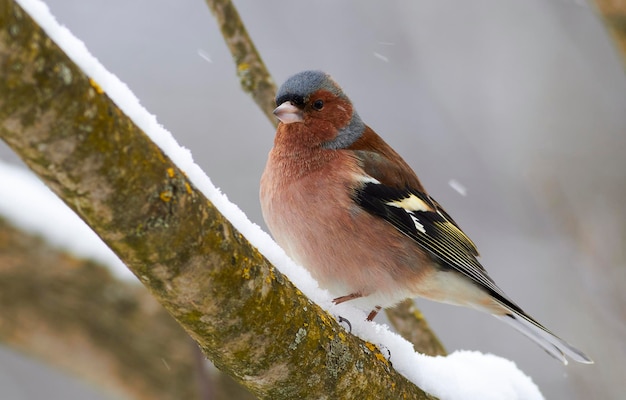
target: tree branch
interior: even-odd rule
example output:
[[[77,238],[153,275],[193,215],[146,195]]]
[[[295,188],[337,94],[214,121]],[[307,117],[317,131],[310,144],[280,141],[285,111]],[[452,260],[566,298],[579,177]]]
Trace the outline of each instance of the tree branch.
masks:
[[[0,0],[0,136],[61,199],[90,225],[200,346],[207,357],[258,396],[267,399],[317,398],[322,393],[331,398],[406,398],[423,399],[432,398],[393,370],[383,356],[361,340],[347,333],[326,313],[306,298],[249,243],[190,182],[185,175],[102,91],[98,85],[78,68],[17,4],[9,0]]]
[[[385,310],[390,321],[401,336],[413,343],[415,351],[433,356],[440,355],[442,356],[447,355],[445,348],[431,329],[421,312],[415,305],[412,299],[408,299],[391,308]]]
[[[208,6],[217,21],[225,41],[230,51],[237,68],[237,75],[244,91],[250,94],[256,103],[273,125],[277,126],[277,120],[273,114],[275,106],[274,98],[277,88],[246,29],[237,10],[230,0],[205,0]]]

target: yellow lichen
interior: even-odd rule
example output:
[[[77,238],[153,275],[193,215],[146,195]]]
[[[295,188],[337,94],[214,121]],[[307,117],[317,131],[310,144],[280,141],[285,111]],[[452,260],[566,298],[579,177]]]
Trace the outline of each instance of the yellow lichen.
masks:
[[[384,363],[387,367],[389,366],[389,362],[385,356],[381,353],[378,347],[374,344],[370,342],[366,342],[365,344],[368,349],[373,352],[375,357],[380,361]]]
[[[249,68],[250,67],[248,63],[243,62],[239,64],[237,68],[239,73],[241,73],[246,72]]]
[[[165,202],[170,202],[173,196],[173,194],[171,190],[167,190],[162,192],[159,194],[160,199]]]
[[[242,273],[242,277],[245,279],[250,279],[250,267],[244,267]]]
[[[185,182],[185,187],[188,194],[192,194],[192,190],[191,187],[188,182]]]
[[[420,310],[415,307],[411,307],[414,308],[411,310],[414,317],[419,321],[423,321],[424,319],[424,317]]]
[[[382,362],[387,366],[389,366],[389,363],[387,359],[382,353],[379,352],[375,354],[375,356],[378,360]]]
[[[174,168],[170,167],[168,168],[167,169],[167,173],[169,177],[169,178],[173,178],[175,176],[175,172]]]
[[[103,94],[104,92],[104,91],[100,86],[100,85],[96,83],[96,82],[93,78],[89,78],[89,83],[95,90],[97,94]]]

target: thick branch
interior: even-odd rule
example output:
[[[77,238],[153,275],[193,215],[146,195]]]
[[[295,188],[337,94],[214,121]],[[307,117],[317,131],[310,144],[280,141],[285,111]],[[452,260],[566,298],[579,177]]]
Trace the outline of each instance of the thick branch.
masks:
[[[346,333],[329,315],[307,299],[248,242],[191,183],[160,149],[123,114],[93,80],[86,77],[14,1],[0,0],[0,135],[42,180],[98,233],[200,346],[217,367],[230,374],[259,397],[271,399],[316,398],[323,394],[330,398],[405,398],[422,399],[430,397],[394,371],[379,352],[373,351],[361,340]]]

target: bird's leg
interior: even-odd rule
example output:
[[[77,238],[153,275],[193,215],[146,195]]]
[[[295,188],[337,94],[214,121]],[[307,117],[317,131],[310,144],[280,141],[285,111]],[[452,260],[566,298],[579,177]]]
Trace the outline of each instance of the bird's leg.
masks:
[[[333,299],[333,303],[336,304],[340,304],[347,301],[352,300],[363,297],[363,295],[361,293],[357,292],[358,293],[354,293],[347,295],[343,296]]]
[[[358,293],[354,293],[347,295],[343,296],[333,299],[333,303],[338,304],[340,304],[347,301],[357,299],[363,297],[362,293],[356,292]],[[379,306],[375,306],[375,308],[368,314],[367,321],[372,321],[376,316],[381,309],[381,307]]]
[[[381,307],[379,306],[375,306],[375,307],[369,314],[367,318],[367,321],[372,321],[376,316],[381,309]]]

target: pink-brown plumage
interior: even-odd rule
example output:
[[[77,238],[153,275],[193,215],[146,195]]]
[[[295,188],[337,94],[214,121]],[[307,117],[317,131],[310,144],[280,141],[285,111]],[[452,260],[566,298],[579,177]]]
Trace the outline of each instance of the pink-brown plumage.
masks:
[[[314,148],[293,148],[277,142],[269,157],[268,166],[261,180],[261,196],[265,219],[276,240],[295,261],[307,267],[321,286],[340,296],[358,292],[364,297],[355,303],[372,308],[380,303],[367,296],[380,297],[383,306],[392,305],[408,297],[407,291],[398,290],[398,286],[407,284],[403,271],[406,265],[420,265],[426,261],[422,254],[414,251],[412,242],[404,240],[402,233],[388,230],[387,223],[361,209],[350,199],[350,186],[354,185],[356,176],[362,176],[363,172],[356,160],[349,152]],[[307,132],[300,132],[296,129],[282,129],[306,141]],[[424,274],[417,268],[410,278],[416,282]],[[380,252],[378,246],[384,246],[392,253]],[[298,171],[292,175],[279,172],[285,170]]]

